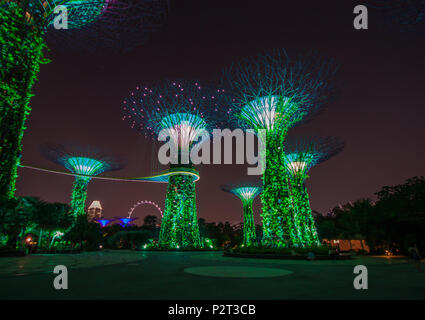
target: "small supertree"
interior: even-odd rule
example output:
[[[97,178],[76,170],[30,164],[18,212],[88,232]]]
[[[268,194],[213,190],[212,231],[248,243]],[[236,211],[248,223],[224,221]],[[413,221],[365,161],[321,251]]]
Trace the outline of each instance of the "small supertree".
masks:
[[[159,239],[159,244],[164,247],[171,248],[200,247],[201,243],[197,219],[195,183],[193,177],[184,173],[194,169],[189,154],[201,145],[210,134],[212,129],[220,126],[225,122],[224,109],[221,104],[226,93],[219,89],[214,89],[198,81],[178,80],[165,80],[152,83],[148,86],[138,86],[123,102],[124,115],[123,120],[128,120],[130,126],[145,136],[160,136],[169,138],[170,151],[173,156],[171,160],[170,170],[177,172],[169,178],[166,196],[164,214],[162,220]]]
[[[85,205],[87,194],[87,186],[92,177],[108,171],[118,170],[124,167],[124,163],[102,153],[97,150],[90,148],[81,148],[73,146],[68,146],[49,144],[45,144],[41,146],[41,153],[49,160],[63,166],[75,175],[75,179],[70,203],[72,212],[75,217],[79,216],[86,215],[85,209]]]
[[[300,246],[302,241],[300,231],[296,227],[293,220],[293,210],[289,195],[288,178],[282,159],[284,154],[283,145],[288,129],[317,112],[321,106],[331,98],[335,92],[336,88],[334,79],[337,71],[337,67],[333,60],[314,54],[300,55],[290,58],[284,49],[277,49],[260,55],[243,59],[223,70],[222,82],[223,86],[231,89],[233,97],[231,104],[234,109],[232,115],[241,127],[256,130],[260,140],[267,148],[262,156],[265,160],[265,171],[263,175],[263,191],[261,196],[263,207],[263,240],[264,244],[276,246]]]
[[[93,220],[100,224],[102,228],[106,227],[106,225],[107,225],[111,222],[115,220],[113,219],[106,219],[102,218],[104,219],[95,219]]]
[[[123,217],[116,217],[114,218],[120,221],[120,225],[123,227],[127,227],[127,226],[131,225],[131,222],[139,218]]]
[[[307,247],[316,246],[320,244],[315,224],[310,205],[308,193],[305,185],[305,181],[308,177],[308,171],[314,166],[332,157],[341,152],[344,148],[344,144],[340,139],[332,137],[320,138],[309,138],[288,140],[285,144],[285,152],[284,161],[290,182],[290,189],[291,199],[294,209],[294,222],[301,232],[302,245]]]
[[[227,185],[221,186],[221,189],[226,192],[229,192],[235,195],[242,201],[243,209],[243,246],[251,246],[256,244],[256,233],[252,205],[254,200],[257,195],[261,193],[261,187],[255,184],[245,183],[247,184],[243,184]]]
[[[54,33],[60,36],[59,43],[69,43],[63,39],[68,33],[75,35],[83,28],[87,33],[92,31],[98,36],[98,41],[91,40],[86,42],[80,47],[85,50],[90,47],[103,49],[103,44],[110,46],[112,42],[127,49],[126,42],[122,39],[134,39],[130,37],[126,38],[120,31],[127,35],[128,28],[139,35],[152,32],[162,19],[167,8],[163,0],[19,0],[0,0],[0,160],[0,197],[10,198],[14,197],[17,173],[22,149],[21,143],[25,129],[25,122],[31,111],[30,102],[32,94],[32,88],[40,68],[40,64],[49,62],[43,56],[43,51],[46,46],[45,39],[47,33]],[[68,13],[68,29],[54,30],[55,8],[61,5],[66,6]],[[153,16],[162,17],[155,20]]]

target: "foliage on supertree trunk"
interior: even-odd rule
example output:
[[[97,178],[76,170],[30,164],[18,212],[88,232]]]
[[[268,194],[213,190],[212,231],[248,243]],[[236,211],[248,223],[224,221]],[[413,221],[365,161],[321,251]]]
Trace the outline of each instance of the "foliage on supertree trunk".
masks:
[[[39,70],[39,64],[44,63],[43,56],[43,50],[45,46],[43,40],[43,32],[26,17],[24,10],[15,3],[10,3],[0,5],[0,90],[1,94],[0,105],[0,165],[1,169],[0,178],[0,197],[10,198],[14,197],[16,176],[22,149],[21,143],[25,129],[25,121],[31,110],[29,103],[32,95],[31,90]]]
[[[297,246],[300,244],[300,232],[293,218],[294,214],[293,206],[289,194],[289,186],[287,182],[287,174],[282,160],[283,148],[283,137],[280,135],[275,135],[268,133],[266,139],[267,143],[266,156],[266,167],[263,176],[263,191],[261,195],[263,208],[262,212],[263,224],[263,241],[265,245],[271,245],[280,247]]]
[[[83,177],[79,177],[77,176],[74,182],[73,187],[71,198],[71,204],[70,202],[72,213],[73,211],[74,216],[85,215],[86,215],[85,208],[85,204],[87,196],[87,186],[90,179],[88,178]]]
[[[260,194],[262,189],[258,185],[258,183],[240,183],[238,184],[230,184],[222,186],[221,185],[221,189],[226,192],[229,192],[237,196],[241,200],[243,207],[243,246],[251,246],[257,244],[256,237],[256,233],[252,206],[255,198],[258,194]]]
[[[300,226],[301,238],[301,246],[306,247],[318,246],[320,243],[318,236],[317,231],[311,209],[308,194],[304,183],[305,177],[291,177],[290,180],[291,189],[290,191],[291,195],[291,199],[294,205],[294,213],[299,226]]]
[[[255,224],[253,214],[252,202],[248,202],[250,203],[244,203],[243,206],[243,245],[246,246],[251,246],[255,244],[256,244],[256,235]]]
[[[168,248],[182,248],[201,247],[201,242],[197,220],[196,207],[196,201],[195,182],[193,182],[191,177],[184,175],[173,175],[168,182],[164,214],[161,225],[159,241],[160,246]]]
[[[290,197],[294,207],[294,215],[298,224],[301,235],[301,246],[316,246],[320,244],[310,204],[309,198],[305,184],[305,181],[308,177],[307,173],[313,166],[322,162],[341,152],[344,148],[344,144],[340,139],[330,137],[318,138],[290,139],[285,144],[285,153],[283,161],[290,183]]]

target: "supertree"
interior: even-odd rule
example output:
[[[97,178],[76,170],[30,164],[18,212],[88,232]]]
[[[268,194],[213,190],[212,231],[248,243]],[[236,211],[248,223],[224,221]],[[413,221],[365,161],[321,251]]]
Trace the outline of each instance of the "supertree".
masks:
[[[230,89],[234,99],[231,104],[233,111],[232,116],[239,126],[256,131],[260,141],[266,147],[262,154],[264,170],[263,177],[263,191],[261,196],[263,208],[262,216],[263,220],[263,243],[267,245],[280,246],[301,246],[301,237],[300,230],[296,228],[293,219],[293,208],[289,197],[288,178],[282,159],[284,154],[283,145],[288,129],[317,113],[321,106],[333,96],[337,88],[335,80],[337,69],[337,65],[332,59],[312,53],[290,57],[284,49],[276,49],[265,53],[243,59],[223,70],[222,79],[223,86]]]
[[[79,216],[86,215],[85,209],[85,205],[87,194],[87,186],[93,176],[96,176],[104,172],[112,171],[121,169],[124,165],[123,161],[118,160],[106,155],[95,149],[91,148],[81,148],[73,146],[68,146],[49,144],[45,144],[41,146],[41,153],[49,160],[63,166],[75,175],[75,179],[70,203],[72,212],[75,217]]]
[[[40,68],[40,64],[49,62],[43,55],[46,34],[52,32],[56,15],[55,8],[61,5],[66,6],[68,13],[68,30],[71,34],[76,30],[83,29],[87,32],[94,30],[99,37],[110,43],[108,35],[115,37],[119,30],[135,27],[133,31],[142,34],[149,31],[153,28],[141,29],[145,25],[156,25],[157,22],[148,23],[152,20],[141,18],[153,16],[153,8],[157,9],[158,15],[162,17],[164,10],[158,10],[165,5],[152,6],[152,3],[163,3],[163,0],[89,0],[85,1],[69,0],[0,0],[0,90],[2,99],[0,99],[0,166],[2,170],[0,174],[0,197],[10,198],[14,196],[17,171],[20,161],[22,147],[21,143],[25,129],[25,122],[31,111],[30,102],[32,88]],[[87,43],[82,48],[93,46],[97,47],[105,42],[100,41]],[[64,37],[66,33],[63,28],[55,32]],[[120,40],[126,38],[119,35]]]
[[[131,222],[139,218],[135,217],[137,218],[125,217],[116,217],[114,218],[120,221],[120,225],[123,227],[127,227],[127,226],[131,225]]]
[[[252,204],[256,196],[261,193],[261,187],[256,184],[244,183],[246,184],[237,184],[225,185],[221,186],[221,189],[226,192],[229,192],[235,195],[242,201],[243,209],[243,246],[253,246],[256,242],[256,235]]]
[[[103,228],[111,222],[115,220],[113,219],[94,219],[94,221],[98,222],[101,226]]]
[[[287,171],[290,183],[290,189],[291,199],[294,209],[294,223],[300,228],[302,240],[302,245],[307,247],[319,245],[320,243],[310,205],[308,193],[305,185],[305,181],[308,177],[308,171],[314,166],[338,154],[343,150],[345,145],[340,139],[333,137],[320,138],[312,137],[311,138],[295,139],[289,139],[285,144],[284,164]]]
[[[220,127],[225,122],[224,109],[221,104],[226,93],[220,89],[214,89],[198,81],[180,80],[165,80],[155,82],[148,86],[138,86],[123,102],[124,115],[122,120],[128,120],[130,126],[146,136],[168,137],[171,162],[169,170],[176,173],[169,177],[166,194],[165,207],[160,230],[159,244],[164,247],[171,248],[200,247],[201,243],[197,221],[195,182],[195,176],[188,174],[195,171],[190,155],[206,141],[214,127]]]

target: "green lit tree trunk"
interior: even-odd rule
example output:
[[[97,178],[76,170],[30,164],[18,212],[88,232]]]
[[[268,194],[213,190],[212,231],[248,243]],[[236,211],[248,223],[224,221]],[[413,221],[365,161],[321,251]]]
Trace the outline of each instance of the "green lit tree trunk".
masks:
[[[286,171],[283,162],[283,146],[284,136],[278,133],[268,132],[266,139],[266,167],[263,176],[263,191],[261,196],[263,209],[262,215],[263,221],[263,241],[265,245],[284,246],[299,246],[301,242],[300,235],[293,220],[293,212],[292,203],[290,197]]]
[[[167,248],[178,248],[201,247],[201,242],[197,220],[196,197],[195,183],[190,176],[184,175],[175,175],[171,176],[167,188],[164,215],[162,219],[159,240],[160,245]]]
[[[254,220],[253,213],[252,205],[252,201],[250,201],[246,203],[243,203],[243,242],[244,246],[249,246],[253,245],[256,241],[256,236]]]
[[[180,204],[180,201],[176,191],[177,189],[172,181],[174,177],[170,177],[167,187],[164,213],[162,218],[161,223],[159,238],[159,245],[167,248],[172,247],[173,241],[175,238],[174,218]]]
[[[295,210],[295,214],[299,222],[302,238],[303,245],[308,247],[315,246],[320,244],[314,219],[312,213],[310,205],[309,198],[304,182],[305,176],[300,175],[291,179],[291,194],[293,201]]]
[[[22,148],[22,140],[25,128],[25,122],[31,110],[29,105],[32,87],[36,78],[42,58],[44,45],[42,29],[27,21],[24,11],[15,3],[3,4],[0,8],[0,91],[1,95],[0,104],[0,165],[1,169],[0,178],[0,197],[13,198],[15,191],[15,185]]]
[[[298,239],[298,246],[303,247],[307,246],[308,241],[306,239],[306,234],[305,229],[306,225],[304,215],[300,212],[299,203],[299,196],[294,196],[294,191],[292,187],[297,182],[292,179],[288,173],[286,176],[287,185],[289,186],[289,191],[291,207],[291,211],[293,219],[294,227],[297,233]]]
[[[78,177],[76,177],[73,187],[71,202],[71,212],[73,213],[74,217],[87,215],[86,214],[85,209],[85,205],[87,194],[87,187],[89,180],[88,178]]]
[[[309,199],[308,193],[306,188],[304,184],[302,184],[303,213],[304,211],[306,216],[306,221],[308,225],[309,237],[310,242],[309,245],[312,246],[316,245],[320,245],[319,237],[318,236],[317,229],[312,212]]]

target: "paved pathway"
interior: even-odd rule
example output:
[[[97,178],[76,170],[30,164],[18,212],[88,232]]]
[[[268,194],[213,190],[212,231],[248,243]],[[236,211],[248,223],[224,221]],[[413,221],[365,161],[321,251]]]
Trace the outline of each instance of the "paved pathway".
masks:
[[[142,259],[147,258],[145,252],[139,251],[122,250],[118,251],[106,250],[105,251],[87,252],[80,254],[38,254],[28,255],[24,257],[20,257],[0,258],[0,276],[13,275],[25,275],[42,272],[43,273],[51,273],[56,265],[64,265],[71,269],[95,267],[139,261]]]
[[[347,261],[314,261],[247,259],[222,257],[220,252],[209,253],[189,252],[124,252],[102,252],[86,253],[78,255],[40,256],[0,259],[0,299],[177,299],[408,299],[425,299],[425,273],[420,273],[404,259],[396,258],[389,259],[383,258],[360,257]],[[53,288],[53,280],[56,275],[50,272],[56,263],[66,265],[69,269],[69,289],[58,291]],[[358,264],[362,264],[368,267],[369,290],[354,290],[353,285],[353,267]],[[262,268],[280,269],[285,272],[268,277],[238,278],[236,270],[241,270],[247,275],[251,275]],[[203,268],[207,273],[194,274],[186,272],[192,268]],[[226,278],[217,276],[220,269],[227,274]]]

